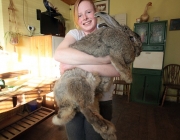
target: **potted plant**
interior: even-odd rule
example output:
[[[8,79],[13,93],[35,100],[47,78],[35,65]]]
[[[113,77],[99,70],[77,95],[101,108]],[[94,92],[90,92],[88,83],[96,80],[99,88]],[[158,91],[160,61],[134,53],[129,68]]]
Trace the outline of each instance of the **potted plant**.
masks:
[[[18,45],[20,38],[20,36],[23,36],[18,32],[9,31],[5,33],[5,38],[6,42],[9,41],[9,43],[13,45],[14,46]]]

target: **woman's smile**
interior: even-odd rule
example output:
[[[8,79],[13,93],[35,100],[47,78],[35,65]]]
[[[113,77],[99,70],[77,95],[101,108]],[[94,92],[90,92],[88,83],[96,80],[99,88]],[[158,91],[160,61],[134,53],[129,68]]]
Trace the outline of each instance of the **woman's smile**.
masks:
[[[91,20],[84,22],[83,25],[89,25],[91,22]]]

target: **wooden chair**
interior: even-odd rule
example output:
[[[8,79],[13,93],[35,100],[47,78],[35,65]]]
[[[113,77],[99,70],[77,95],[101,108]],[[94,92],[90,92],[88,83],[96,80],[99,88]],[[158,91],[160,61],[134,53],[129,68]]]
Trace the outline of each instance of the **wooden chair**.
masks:
[[[161,106],[163,106],[166,96],[170,96],[177,97],[177,102],[179,102],[180,92],[180,65],[176,64],[170,64],[166,66],[163,69],[163,83],[164,89],[163,93]],[[168,88],[169,89],[173,89],[177,90],[177,95],[167,95]]]
[[[130,95],[130,83],[127,83],[124,81],[120,79],[122,78],[118,77],[114,77],[113,84],[115,85],[115,89],[114,90],[115,94],[119,91],[124,92],[122,93],[128,96],[128,101],[129,103]],[[119,85],[123,85],[123,90],[119,89],[118,86]]]

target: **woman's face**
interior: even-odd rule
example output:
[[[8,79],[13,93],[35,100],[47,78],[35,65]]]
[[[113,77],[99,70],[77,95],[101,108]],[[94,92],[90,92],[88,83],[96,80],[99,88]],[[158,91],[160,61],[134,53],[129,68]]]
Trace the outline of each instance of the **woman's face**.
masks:
[[[79,27],[83,30],[85,34],[88,34],[94,31],[95,29],[96,31],[97,20],[94,16],[95,11],[92,4],[88,1],[83,1],[79,4],[78,11],[78,21]]]

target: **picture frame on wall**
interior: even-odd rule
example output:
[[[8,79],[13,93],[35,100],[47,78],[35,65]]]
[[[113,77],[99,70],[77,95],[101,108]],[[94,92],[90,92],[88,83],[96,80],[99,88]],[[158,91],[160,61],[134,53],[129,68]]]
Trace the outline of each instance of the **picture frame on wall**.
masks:
[[[97,12],[107,12],[105,13],[109,14],[109,0],[100,0],[102,1],[98,1],[94,2],[94,3],[96,7]]]
[[[172,31],[176,30],[180,30],[180,18],[176,19],[171,19],[170,21],[170,25],[169,30]]]

